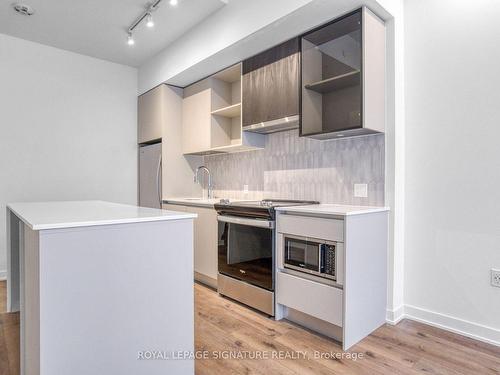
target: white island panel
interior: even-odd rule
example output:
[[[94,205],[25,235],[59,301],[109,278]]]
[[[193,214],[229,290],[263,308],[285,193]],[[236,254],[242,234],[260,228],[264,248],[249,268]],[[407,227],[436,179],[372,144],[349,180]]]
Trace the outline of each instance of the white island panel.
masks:
[[[51,369],[51,374],[194,374],[193,361],[177,360],[138,360],[139,352],[152,351],[193,351],[194,329],[193,263],[192,226],[191,221],[166,222],[133,224],[44,232],[40,236],[40,247],[46,250],[40,261],[40,336],[43,353],[41,368]]]

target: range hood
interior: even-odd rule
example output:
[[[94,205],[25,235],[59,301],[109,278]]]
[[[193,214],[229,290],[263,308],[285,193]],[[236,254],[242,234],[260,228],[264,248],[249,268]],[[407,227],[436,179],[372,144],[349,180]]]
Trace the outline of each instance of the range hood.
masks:
[[[295,115],[291,116],[285,117],[278,119],[272,120],[244,126],[242,131],[246,131],[259,133],[266,134],[283,131],[294,129],[297,129],[299,126],[299,115]]]

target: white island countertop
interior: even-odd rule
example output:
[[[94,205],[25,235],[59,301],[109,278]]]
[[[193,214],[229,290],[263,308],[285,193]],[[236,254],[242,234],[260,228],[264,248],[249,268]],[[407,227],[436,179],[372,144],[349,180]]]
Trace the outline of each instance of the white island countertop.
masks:
[[[106,225],[159,221],[189,219],[196,218],[198,215],[185,212],[179,212],[120,204],[102,201],[55,201],[51,202],[33,202],[11,203],[6,206],[27,225],[33,230],[43,230]]]
[[[289,207],[279,207],[275,210],[282,212],[298,213],[314,215],[325,215],[344,216],[366,214],[380,212],[389,211],[388,207],[360,206],[347,205],[329,204],[320,204],[316,205],[293,206]]]

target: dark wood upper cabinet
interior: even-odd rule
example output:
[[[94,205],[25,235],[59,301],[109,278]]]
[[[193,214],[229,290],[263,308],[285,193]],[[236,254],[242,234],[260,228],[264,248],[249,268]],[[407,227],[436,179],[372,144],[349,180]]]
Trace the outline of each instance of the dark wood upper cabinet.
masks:
[[[364,7],[301,36],[301,114],[300,135],[323,139],[382,133],[385,127],[385,23]]]
[[[242,124],[244,130],[266,133],[298,127],[298,118],[300,107],[299,103],[300,77],[300,61],[299,38],[294,38],[282,44],[265,51],[255,56],[243,61],[242,74]]]

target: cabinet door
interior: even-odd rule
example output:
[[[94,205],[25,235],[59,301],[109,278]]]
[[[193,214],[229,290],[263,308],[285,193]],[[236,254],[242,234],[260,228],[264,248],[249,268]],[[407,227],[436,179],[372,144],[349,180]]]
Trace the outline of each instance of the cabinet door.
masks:
[[[184,92],[184,96],[182,108],[183,116],[182,122],[183,136],[183,154],[204,152],[210,149],[211,141],[211,90],[208,84],[208,79],[187,87]]]
[[[218,259],[217,238],[218,232],[217,212],[212,208],[176,205],[177,204],[163,204],[163,209],[177,211],[194,213],[198,215],[194,220],[194,264],[195,278],[199,281],[207,284],[213,287],[217,287]]]
[[[157,140],[162,138],[163,110],[163,84],[138,97],[138,143],[143,143]]]
[[[243,126],[282,118],[299,114],[299,43],[297,37],[278,46],[257,55],[243,62],[242,93],[242,120]]]
[[[187,212],[195,213],[199,216],[194,220],[194,271],[203,277],[198,279],[203,282],[207,282],[212,284],[216,282],[218,270],[218,263],[217,259],[218,255],[217,246],[217,214],[214,208],[192,207],[186,207]]]

